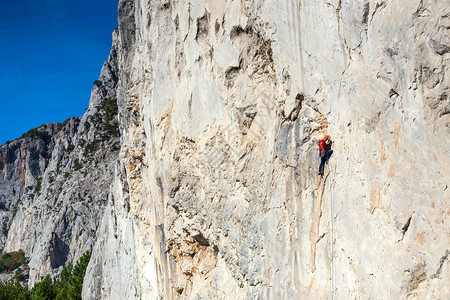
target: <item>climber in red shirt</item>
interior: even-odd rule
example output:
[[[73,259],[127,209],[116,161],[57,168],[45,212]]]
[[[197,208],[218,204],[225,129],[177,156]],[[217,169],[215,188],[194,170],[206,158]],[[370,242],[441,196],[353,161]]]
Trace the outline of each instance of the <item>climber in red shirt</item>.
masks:
[[[319,175],[323,175],[323,171],[324,165],[332,154],[334,150],[331,150],[332,141],[329,135],[325,135],[324,138],[319,141],[319,152],[321,160],[321,162],[319,168]]]

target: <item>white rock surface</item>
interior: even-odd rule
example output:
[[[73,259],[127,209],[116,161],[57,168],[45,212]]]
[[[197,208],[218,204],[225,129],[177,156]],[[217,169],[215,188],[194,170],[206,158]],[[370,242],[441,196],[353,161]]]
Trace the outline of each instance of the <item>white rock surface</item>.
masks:
[[[449,297],[449,151],[449,50],[450,2],[433,0],[384,1],[262,0],[245,1],[191,0],[121,0],[119,4],[118,90],[121,148],[111,196],[105,211],[83,289],[84,299],[331,299],[435,299],[445,299]],[[334,152],[323,179],[318,178],[317,141],[327,132],[334,138]]]

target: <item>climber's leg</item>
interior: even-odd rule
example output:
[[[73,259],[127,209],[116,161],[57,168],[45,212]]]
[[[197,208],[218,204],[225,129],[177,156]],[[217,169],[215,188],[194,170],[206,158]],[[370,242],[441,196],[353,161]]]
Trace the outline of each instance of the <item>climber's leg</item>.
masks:
[[[327,159],[326,155],[320,157],[321,161],[319,168],[319,175],[323,175],[323,169],[325,162]]]
[[[333,153],[333,150],[327,150],[325,154],[327,162],[328,164],[328,159],[330,158]]]
[[[324,164],[329,162],[328,161],[328,160],[331,156],[333,152],[333,150],[326,150],[323,157],[322,155],[321,158],[321,162],[319,168],[319,175],[323,175],[323,172]]]

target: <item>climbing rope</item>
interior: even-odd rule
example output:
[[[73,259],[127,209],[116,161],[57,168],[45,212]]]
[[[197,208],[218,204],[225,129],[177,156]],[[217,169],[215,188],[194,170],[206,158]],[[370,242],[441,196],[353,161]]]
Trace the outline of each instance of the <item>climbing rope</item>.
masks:
[[[334,298],[335,286],[335,272],[334,255],[335,257],[334,250],[334,207],[332,184],[332,175],[330,166],[329,161],[327,155],[327,161],[329,172],[329,183],[330,205],[330,218],[331,236],[330,234],[331,242],[331,299],[333,300]]]

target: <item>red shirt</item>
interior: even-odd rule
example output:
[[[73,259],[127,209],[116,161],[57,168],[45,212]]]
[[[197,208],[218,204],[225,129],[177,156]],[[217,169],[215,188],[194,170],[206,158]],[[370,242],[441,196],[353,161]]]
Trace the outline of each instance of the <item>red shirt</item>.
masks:
[[[323,139],[319,141],[319,151],[322,151],[329,150],[330,147],[331,146],[326,144],[326,141],[327,140]]]

